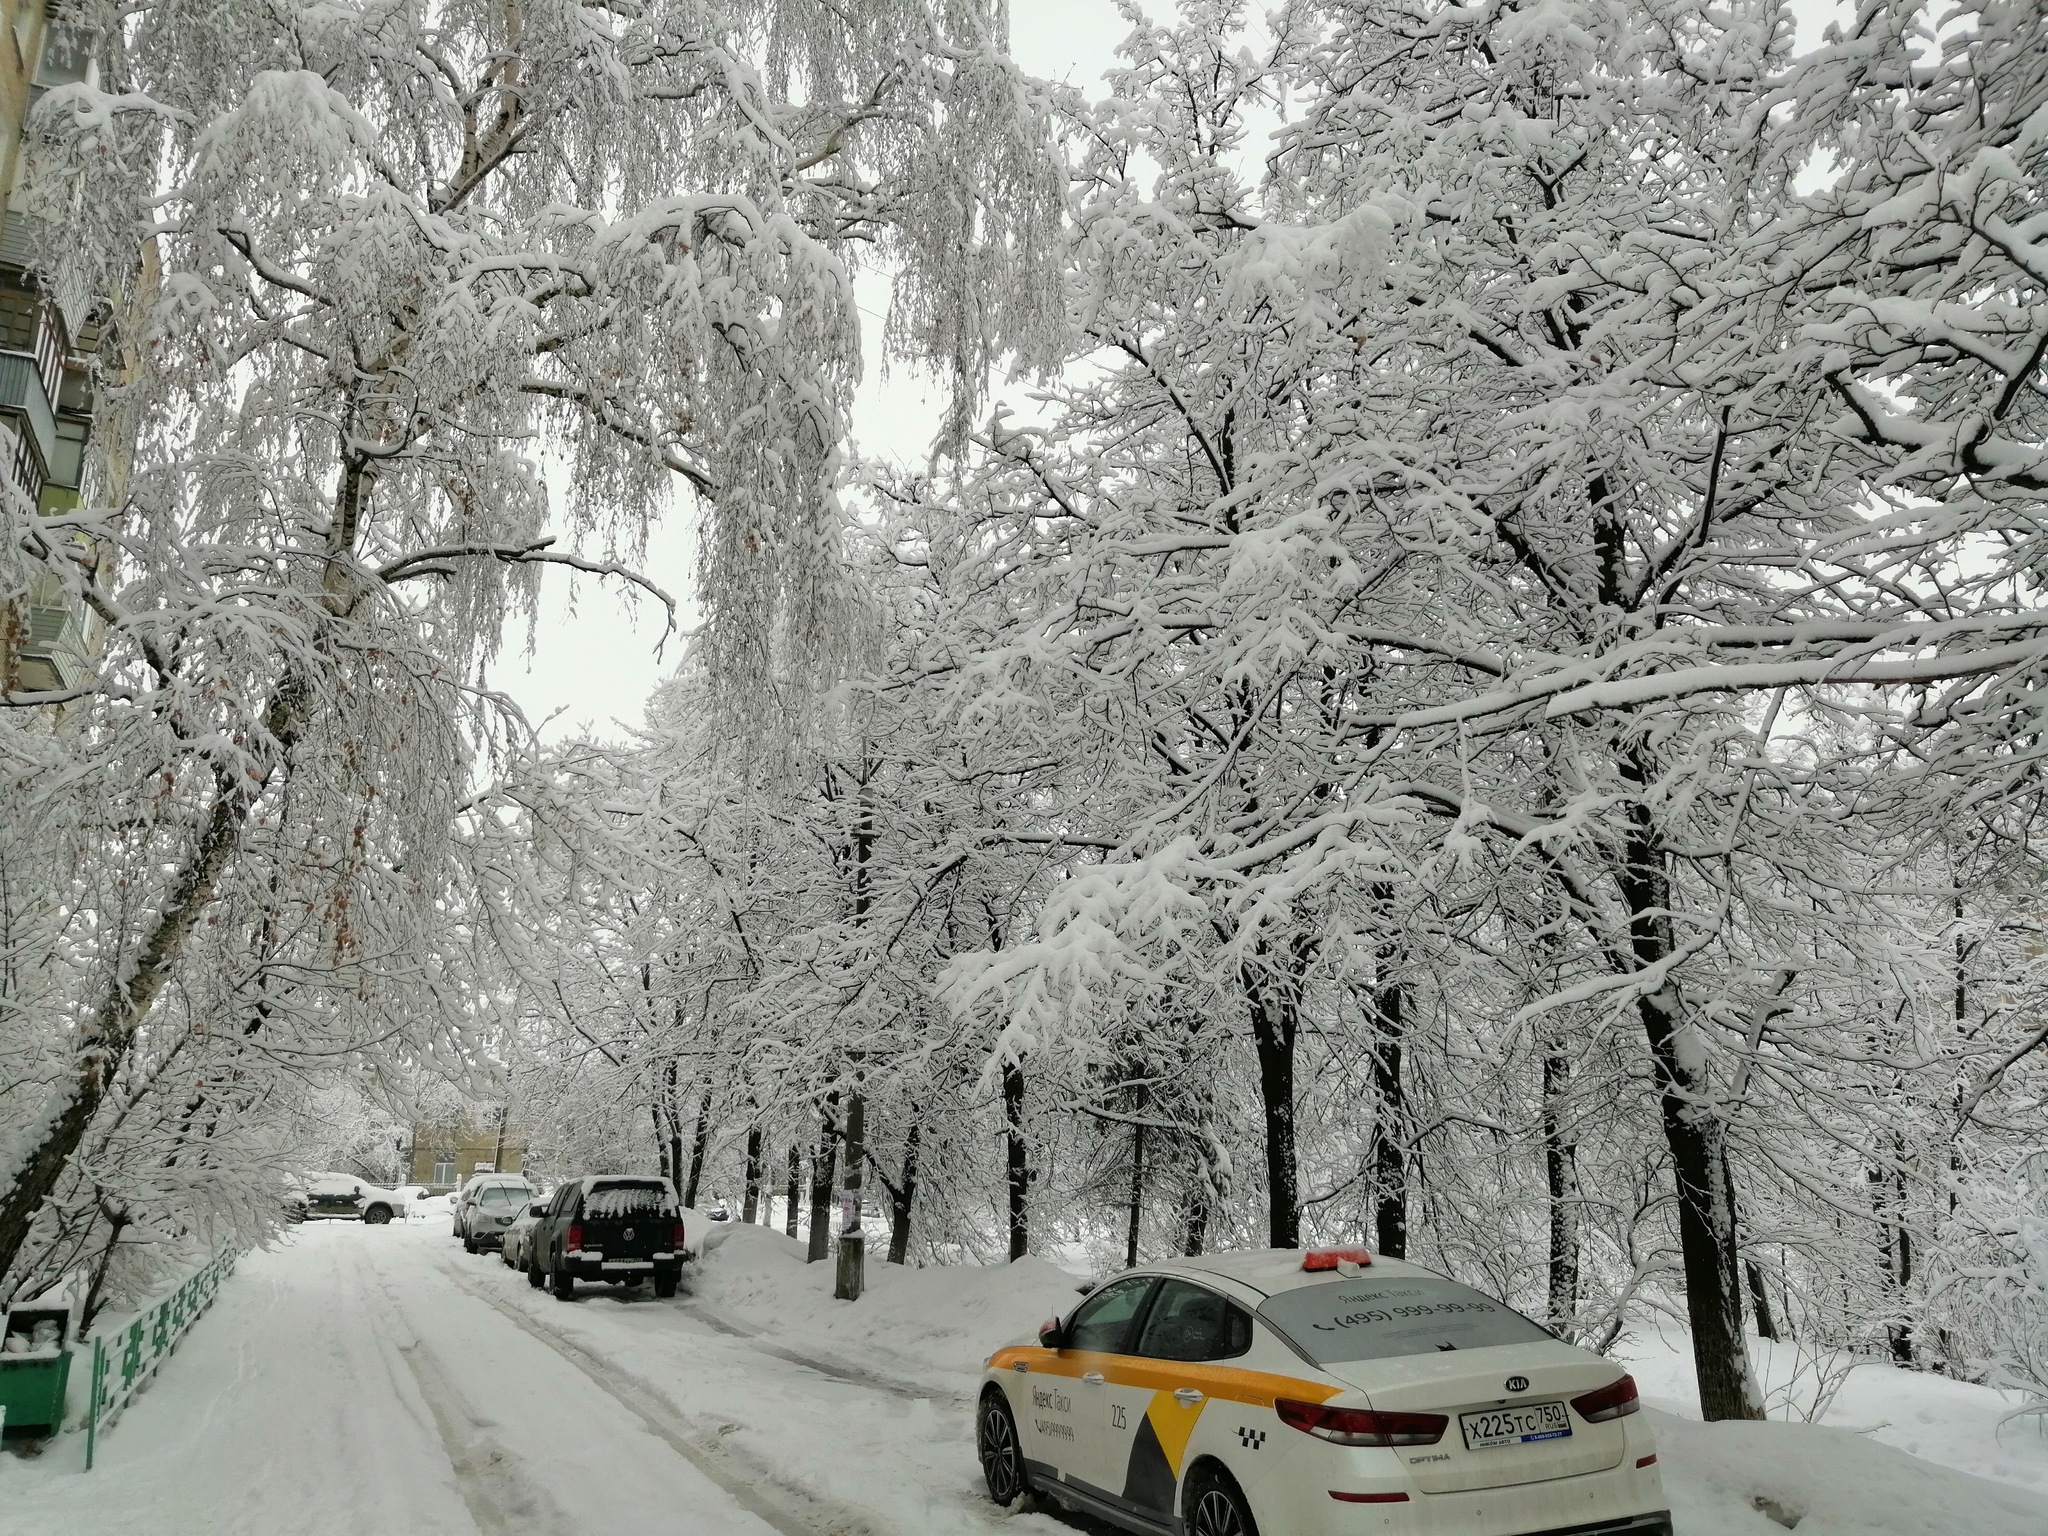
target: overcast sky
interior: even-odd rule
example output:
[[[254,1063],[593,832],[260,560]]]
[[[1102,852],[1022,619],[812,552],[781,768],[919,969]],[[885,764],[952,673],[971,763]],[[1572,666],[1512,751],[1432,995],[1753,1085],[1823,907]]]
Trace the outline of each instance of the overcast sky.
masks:
[[[544,572],[540,620],[532,655],[526,654],[524,625],[508,633],[505,652],[489,674],[490,682],[514,697],[535,725],[553,715],[550,739],[588,727],[604,735],[621,734],[613,722],[639,723],[648,694],[680,657],[681,643],[671,639],[663,656],[654,651],[663,629],[658,603],[624,599],[618,585],[554,569]],[[1013,0],[1013,53],[1022,67],[1035,75],[1091,86],[1107,66],[1127,29],[1111,0]],[[877,362],[887,283],[874,279],[858,286],[867,334],[868,372],[856,401],[853,428],[862,452],[921,462],[936,421],[937,398],[899,369],[883,380]],[[654,531],[644,568],[651,578],[687,604],[694,571],[693,514],[681,508]]]

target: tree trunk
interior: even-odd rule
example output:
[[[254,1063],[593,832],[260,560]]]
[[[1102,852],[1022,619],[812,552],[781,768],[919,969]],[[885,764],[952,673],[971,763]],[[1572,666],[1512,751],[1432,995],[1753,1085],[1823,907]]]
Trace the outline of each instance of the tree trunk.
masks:
[[[1377,1104],[1369,1152],[1374,1193],[1377,1249],[1388,1258],[1403,1259],[1407,1252],[1407,1170],[1405,1150],[1406,1121],[1405,1083],[1402,1070],[1406,1019],[1406,985],[1392,974],[1396,957],[1392,946],[1382,946],[1377,957],[1379,972],[1371,993],[1371,1064]],[[1391,890],[1384,899],[1391,906]]]
[[[652,1132],[656,1143],[658,1168],[661,1176],[669,1180],[672,1186],[680,1191],[679,1170],[670,1156],[666,1121],[661,1104],[657,1101],[649,1103]]]
[[[1002,1087],[1005,1121],[1009,1239],[1009,1256],[1013,1262],[1029,1253],[1028,1217],[1028,1195],[1029,1175],[1024,1120],[1024,1100],[1025,1082],[1021,1064],[1013,1060],[1005,1060],[1002,1073]]]
[[[1576,1144],[1566,1132],[1571,1065],[1547,1030],[1542,1069],[1542,1128],[1549,1209],[1548,1318],[1551,1328],[1567,1340],[1575,1337],[1580,1280],[1578,1224],[1579,1196]]]
[[[1206,1184],[1199,1184],[1188,1192],[1182,1249],[1184,1256],[1195,1257],[1204,1253],[1210,1201]]]
[[[1128,1196],[1128,1215],[1126,1253],[1126,1268],[1133,1268],[1137,1266],[1142,1210],[1146,1126],[1139,1124],[1133,1128],[1131,1167]]]
[[[1182,1237],[1182,1253],[1189,1257],[1199,1256],[1204,1250],[1212,1206],[1223,1195],[1223,1182],[1216,1166],[1207,1117],[1193,1135],[1192,1144],[1195,1155],[1195,1168],[1184,1194],[1184,1225]]]
[[[667,1122],[668,1154],[671,1180],[680,1191],[683,1162],[681,1111],[678,1062],[671,1057],[666,1067],[665,1117]]]
[[[1776,1324],[1764,1275],[1759,1265],[1753,1260],[1745,1260],[1744,1265],[1751,1306],[1759,1337],[1776,1342],[1781,1336]]]
[[[838,1094],[836,1089],[827,1099],[822,1111],[822,1128],[819,1143],[812,1162],[807,1262],[819,1262],[830,1254],[830,1208],[835,1183],[838,1136],[836,1113]]]
[[[695,1208],[704,1165],[707,1157],[710,1128],[711,1089],[708,1085],[703,1091],[697,1116],[686,1184],[681,1201],[687,1207]]]
[[[1264,1144],[1268,1194],[1269,1246],[1292,1249],[1299,1246],[1299,1200],[1296,1157],[1295,1082],[1295,1054],[1298,1026],[1297,1004],[1290,985],[1272,986],[1248,965],[1241,972],[1257,1055],[1264,1120]],[[1258,948],[1262,956],[1269,951],[1263,941]]]
[[[760,1202],[763,1171],[762,1166],[763,1134],[757,1123],[749,1128],[746,1144],[745,1182],[742,1220],[750,1225],[756,1222]]]
[[[1903,1173],[1898,1175],[1896,1187],[1892,1172],[1874,1167],[1866,1171],[1878,1233],[1881,1270],[1893,1317],[1886,1325],[1888,1347],[1895,1364],[1910,1369],[1916,1364],[1916,1351],[1911,1327],[1907,1317],[1908,1293],[1913,1271],[1912,1238],[1903,1220],[1904,1198]]]
[[[900,1181],[891,1188],[891,1228],[887,1262],[901,1266],[906,1262],[917,1188],[921,1139],[921,1125],[914,1121],[907,1132]]]
[[[801,1152],[799,1146],[793,1142],[788,1149],[788,1158],[785,1217],[785,1232],[789,1238],[794,1239],[798,1236],[801,1180]]]
[[[865,1146],[865,1108],[863,1092],[857,1087],[850,1092],[845,1121],[845,1155],[844,1200],[849,1216],[839,1242],[834,1294],[837,1300],[858,1301],[864,1288],[865,1235],[862,1224]]]
[[[1677,1185],[1679,1236],[1703,1418],[1761,1420],[1765,1414],[1746,1348],[1732,1195],[1724,1156],[1722,1123],[1712,1110],[1700,1060],[1701,1049],[1675,978],[1664,968],[1658,985],[1640,995],[1637,1004],[1659,1090],[1661,1118]],[[1631,949],[1639,971],[1666,967],[1677,949],[1671,918],[1672,892],[1647,805],[1639,798],[1630,809],[1631,826],[1618,883],[1629,917]],[[1640,786],[1651,777],[1634,761],[1626,763],[1627,777]]]
[[[119,975],[78,1035],[72,1065],[40,1119],[47,1129],[20,1164],[13,1182],[0,1199],[0,1281],[10,1272],[40,1207],[61,1178],[205,910],[238,847],[250,811],[280,765],[289,758],[303,729],[302,713],[311,689],[298,674],[286,675],[265,713],[265,727],[276,749],[261,777],[251,780],[220,765],[214,768],[215,794],[206,823],[138,949],[133,967]]]
[[[81,1310],[79,1334],[81,1338],[89,1333],[102,1307],[104,1287],[112,1256],[128,1220],[124,1217],[110,1218],[108,1238],[96,1264]]]

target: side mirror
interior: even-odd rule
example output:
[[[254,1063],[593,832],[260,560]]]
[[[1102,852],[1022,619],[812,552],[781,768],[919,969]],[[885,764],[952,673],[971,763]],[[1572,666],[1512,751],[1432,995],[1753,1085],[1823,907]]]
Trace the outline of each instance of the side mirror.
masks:
[[[1041,1346],[1056,1351],[1064,1347],[1065,1334],[1063,1324],[1059,1318],[1054,1317],[1041,1324],[1038,1335]]]

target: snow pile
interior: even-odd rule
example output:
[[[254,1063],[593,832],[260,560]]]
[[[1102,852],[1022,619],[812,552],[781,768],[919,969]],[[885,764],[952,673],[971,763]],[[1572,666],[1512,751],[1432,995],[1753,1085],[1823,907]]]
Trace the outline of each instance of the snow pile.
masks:
[[[1752,1359],[1776,1419],[1785,1416],[1780,1404],[1789,1400],[1811,1405],[1816,1377],[1827,1378],[1834,1393],[1818,1421],[1834,1431],[1851,1433],[1948,1468],[2028,1489],[2037,1497],[2048,1496],[2048,1435],[2038,1417],[2000,1423],[2024,1402],[2023,1398],[1931,1373],[1906,1371],[1881,1362],[1851,1360],[1751,1338]],[[1651,1336],[1627,1340],[1617,1352],[1636,1377],[1647,1402],[1688,1419],[1700,1418],[1689,1342],[1683,1335]]]
[[[998,1345],[1033,1336],[1045,1318],[1069,1310],[1079,1299],[1071,1274],[1035,1256],[1005,1265],[914,1269],[869,1260],[865,1293],[858,1304],[833,1300],[833,1262],[806,1264],[804,1244],[762,1227],[733,1223],[722,1247],[695,1273],[692,1290],[697,1300],[739,1324],[773,1336],[781,1344],[872,1365],[892,1375],[974,1374]]]
[[[1922,1460],[1849,1431],[1796,1423],[1700,1423],[1653,1411],[1666,1487],[1678,1527],[1687,1536],[1770,1536],[1794,1528],[1803,1536],[2041,1536],[2048,1528],[2048,1502],[2037,1493],[1992,1482]]]

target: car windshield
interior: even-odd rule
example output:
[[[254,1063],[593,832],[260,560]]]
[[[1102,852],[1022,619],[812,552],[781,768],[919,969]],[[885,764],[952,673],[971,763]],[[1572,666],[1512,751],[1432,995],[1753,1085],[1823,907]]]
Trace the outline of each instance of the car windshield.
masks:
[[[494,1212],[503,1212],[518,1209],[526,1203],[531,1192],[519,1187],[493,1186],[481,1190],[476,1203],[483,1209]]]
[[[1539,1341],[1552,1337],[1538,1325],[1496,1301],[1448,1279],[1420,1276],[1344,1279],[1292,1289],[1269,1297],[1256,1312],[1318,1366]]]
[[[658,1181],[604,1183],[587,1190],[583,1203],[583,1215],[596,1219],[619,1219],[631,1217],[673,1215],[674,1207],[665,1186]]]

